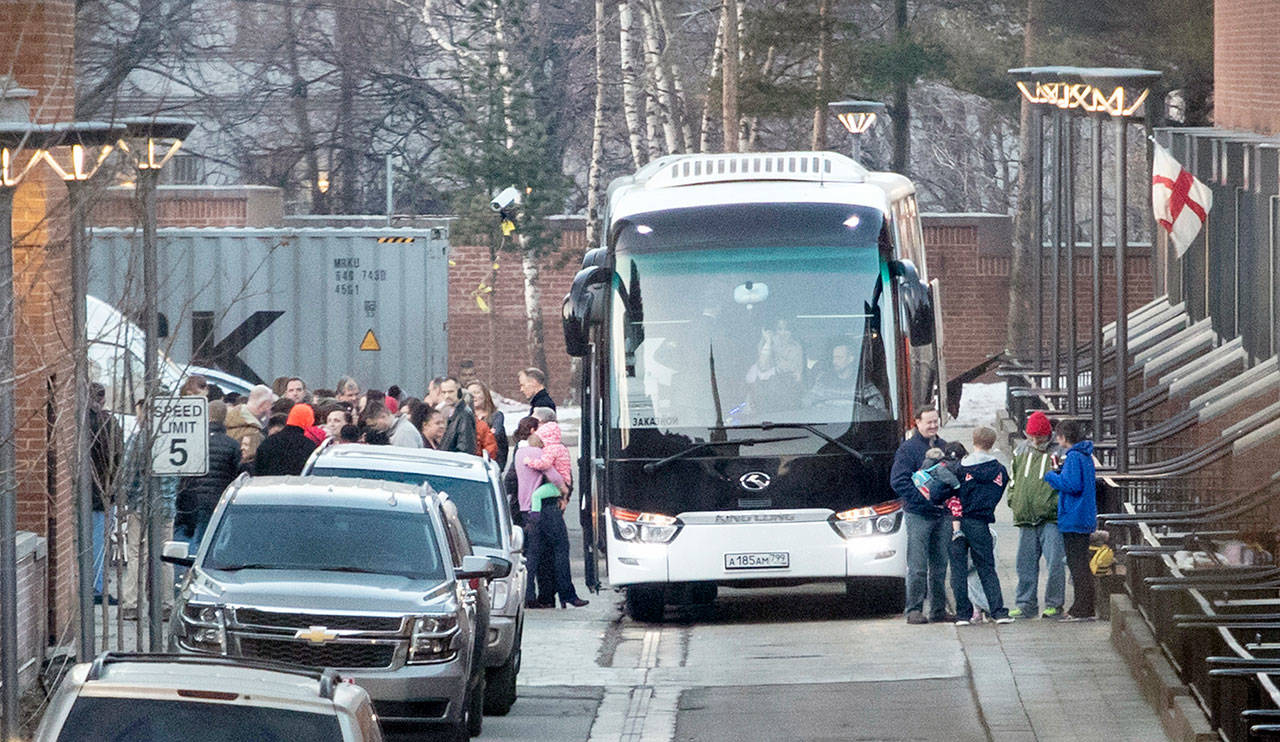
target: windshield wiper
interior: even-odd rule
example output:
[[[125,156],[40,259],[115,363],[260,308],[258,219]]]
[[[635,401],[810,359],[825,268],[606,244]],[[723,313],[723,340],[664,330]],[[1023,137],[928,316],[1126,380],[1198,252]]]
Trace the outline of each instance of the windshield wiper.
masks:
[[[645,473],[651,473],[669,463],[688,456],[696,452],[709,448],[733,445],[748,446],[767,443],[782,442],[801,440],[800,436],[716,441],[699,442],[660,460],[644,464],[642,468]]]
[[[776,429],[801,429],[809,432],[840,448],[851,456],[859,463],[865,465],[867,461],[865,455],[848,445],[831,436],[817,426],[811,423],[777,423],[765,421],[758,424],[734,425],[733,429],[758,429],[765,431]]]

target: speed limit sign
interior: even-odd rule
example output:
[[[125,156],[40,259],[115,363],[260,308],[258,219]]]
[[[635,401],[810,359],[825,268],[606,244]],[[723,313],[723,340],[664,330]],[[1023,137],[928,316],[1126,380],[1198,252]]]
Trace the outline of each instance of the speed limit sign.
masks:
[[[208,469],[208,399],[200,396],[155,398],[153,409],[153,445],[152,452],[153,472],[157,475],[198,476],[206,474]]]

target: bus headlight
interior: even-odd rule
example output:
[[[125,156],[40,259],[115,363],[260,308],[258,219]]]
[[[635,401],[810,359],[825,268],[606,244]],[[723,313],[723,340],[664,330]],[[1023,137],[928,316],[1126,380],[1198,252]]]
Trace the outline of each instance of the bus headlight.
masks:
[[[677,518],[663,514],[639,512],[611,506],[610,510],[615,537],[622,541],[661,544],[670,543],[683,527],[683,523]]]
[[[894,501],[878,504],[873,506],[856,508],[833,514],[829,519],[829,523],[836,532],[845,539],[877,535],[885,535],[895,533],[901,526],[902,518],[901,501]]]

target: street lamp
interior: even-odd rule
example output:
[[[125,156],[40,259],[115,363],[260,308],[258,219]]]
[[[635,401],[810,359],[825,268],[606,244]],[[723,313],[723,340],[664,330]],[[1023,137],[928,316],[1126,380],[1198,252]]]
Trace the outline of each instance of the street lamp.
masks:
[[[1091,155],[1094,173],[1091,196],[1092,288],[1092,418],[1094,440],[1101,440],[1103,396],[1101,296],[1102,198],[1102,126],[1107,119],[1116,120],[1116,237],[1115,256],[1117,283],[1116,358],[1116,469],[1123,473],[1128,467],[1127,441],[1128,365],[1126,260],[1127,240],[1127,127],[1130,119],[1144,119],[1152,85],[1162,74],[1152,70],[1120,68],[1030,67],[1008,70],[1025,100],[1039,113],[1042,108],[1054,108],[1062,115],[1085,115],[1093,120]],[[1076,412],[1076,375],[1074,290],[1068,296],[1072,348],[1068,356],[1068,399],[1071,413]],[[1073,252],[1075,235],[1069,229],[1068,246],[1069,286],[1074,287]],[[1059,333],[1055,312],[1053,383],[1057,388]],[[1054,276],[1056,293],[1059,240],[1055,235]],[[1040,281],[1039,258],[1044,239],[1037,238],[1036,273]],[[1040,199],[1037,199],[1037,235],[1040,231]],[[1055,212],[1058,208],[1059,192],[1055,191]],[[1043,133],[1037,131],[1037,145],[1041,144]],[[1074,203],[1067,207],[1074,213]]]
[[[42,149],[55,143],[60,136],[51,132],[48,126],[28,124],[22,111],[23,120],[0,122],[0,710],[4,711],[1,733],[3,740],[19,740],[21,716],[19,709],[17,642],[16,526],[17,512],[16,441],[16,366],[14,349],[16,304],[13,280],[14,275],[12,217],[15,192],[25,177],[41,158]],[[24,89],[8,89],[1,98],[24,98],[35,92]]]
[[[149,645],[152,652],[162,650],[163,601],[159,595],[163,582],[162,566],[159,555],[163,534],[152,475],[153,421],[153,404],[158,390],[158,279],[156,234],[157,220],[156,191],[160,170],[176,153],[195,126],[195,122],[185,119],[154,117],[133,117],[121,120],[126,130],[119,141],[120,148],[130,156],[136,170],[136,194],[142,203],[144,371],[145,401],[143,419],[139,421],[140,451],[145,452],[142,458],[144,491],[142,520],[146,524],[147,566],[145,579],[148,604]]]
[[[77,514],[79,607],[81,614],[78,659],[86,662],[94,657],[93,596],[96,561],[93,546],[92,519],[92,465],[90,459],[90,434],[88,423],[88,371],[86,325],[86,305],[89,248],[87,232],[89,184],[111,152],[116,139],[123,130],[121,125],[90,121],[48,124],[49,131],[59,137],[41,150],[40,157],[67,185],[71,227],[70,239],[73,379],[75,414],[75,443],[73,461],[73,485]],[[103,546],[105,551],[107,540],[104,533]]]
[[[878,116],[882,114],[887,110],[885,104],[877,101],[863,100],[842,100],[828,103],[828,108],[846,129],[851,136],[851,157],[857,161],[860,155],[858,141],[858,136],[869,130],[874,124]]]

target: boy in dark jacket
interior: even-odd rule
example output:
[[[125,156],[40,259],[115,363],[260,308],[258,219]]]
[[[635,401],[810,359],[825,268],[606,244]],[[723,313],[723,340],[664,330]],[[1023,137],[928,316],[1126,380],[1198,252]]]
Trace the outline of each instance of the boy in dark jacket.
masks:
[[[1080,425],[1072,421],[1065,421],[1058,428],[1056,442],[1068,451],[1059,471],[1048,471],[1043,480],[1058,491],[1058,529],[1061,533],[1074,592],[1074,602],[1063,621],[1092,621],[1095,616],[1093,576],[1089,567],[1089,536],[1096,528],[1097,513],[1096,496],[1096,471],[1092,456],[1093,443],[1084,439]]]
[[[961,460],[962,472],[958,496],[962,513],[960,520],[960,538],[953,539],[951,549],[951,583],[956,602],[957,626],[969,626],[973,610],[968,594],[967,575],[969,558],[972,560],[986,596],[991,617],[999,624],[1013,621],[1003,603],[1001,587],[995,567],[994,548],[990,527],[995,519],[995,510],[1010,479],[1007,470],[990,452],[996,440],[995,430],[980,426],[973,433],[974,452]]]

